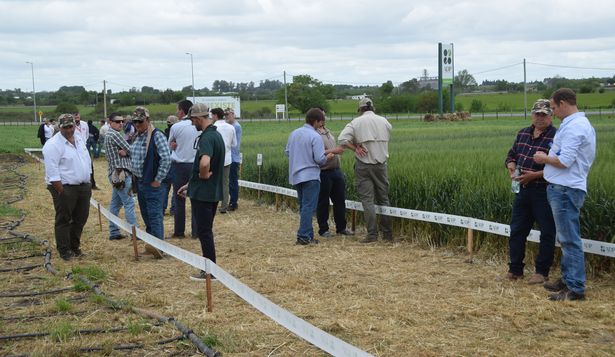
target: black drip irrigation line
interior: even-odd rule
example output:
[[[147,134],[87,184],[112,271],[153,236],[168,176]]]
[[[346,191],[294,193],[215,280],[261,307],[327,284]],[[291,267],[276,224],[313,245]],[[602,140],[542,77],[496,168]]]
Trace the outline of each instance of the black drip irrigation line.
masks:
[[[78,330],[73,332],[73,335],[93,334],[98,333],[109,333],[125,331],[129,329],[126,327],[118,327],[114,328],[108,328],[88,329]],[[26,339],[31,338],[42,337],[47,336],[51,334],[50,332],[39,332],[37,333],[27,333],[11,335],[0,336],[0,341]]]
[[[23,271],[27,271],[32,270],[39,267],[43,267],[42,266],[41,264],[34,264],[36,265],[31,265],[18,267],[14,268],[0,268],[0,272],[8,272]]]
[[[130,350],[141,349],[145,348],[145,344],[128,344],[124,345],[115,345],[110,348],[113,350]],[[168,343],[185,339],[185,335],[180,335],[175,337],[161,340],[156,342],[157,345],[163,345]],[[96,346],[91,347],[87,347],[81,348],[80,347],[79,352],[94,352],[107,350],[108,348]]]
[[[203,343],[203,341],[189,328],[173,318],[164,316],[145,310],[134,307],[129,307],[130,311],[147,317],[154,318],[163,323],[171,323],[186,337],[197,347],[199,351],[209,357],[218,357],[222,355]],[[51,250],[47,240],[41,240],[28,234],[19,233],[13,231],[25,218],[25,213],[21,211],[21,216],[18,220],[13,222],[8,230],[10,234],[38,244],[47,248],[44,254],[45,263],[43,264],[47,271],[54,275],[58,274],[51,264]],[[119,303],[109,298],[102,292],[98,286],[90,281],[86,278],[79,275],[73,277],[73,273],[70,273],[66,276],[72,279],[76,278],[87,285],[113,309],[127,307],[126,304]],[[15,171],[19,164],[26,163],[23,158],[16,156],[18,163],[11,169],[7,169],[14,172],[17,176],[21,178],[21,188],[25,188],[25,183],[27,176],[20,174]],[[73,301],[76,299],[68,299]],[[22,195],[19,196],[23,199]]]
[[[43,314],[24,316],[8,316],[0,317],[0,320],[7,321],[23,321],[41,319],[51,317],[77,316],[83,315],[91,311],[83,310],[81,311],[77,311],[68,313],[50,314],[52,313],[47,314]]]
[[[5,297],[22,297],[35,296],[51,294],[55,294],[71,290],[74,290],[75,286],[70,286],[72,287],[68,287],[57,289],[46,291],[31,292],[17,293],[0,293],[0,298]]]
[[[76,279],[87,285],[110,306],[115,309],[126,308],[140,315],[154,318],[163,323],[171,323],[198,348],[200,352],[204,353],[207,357],[218,357],[222,355],[215,351],[208,346],[204,344],[202,340],[190,329],[172,317],[167,317],[142,309],[126,305],[126,304],[119,303],[105,296],[98,286],[82,276],[70,273],[66,276],[72,279]]]
[[[0,261],[9,261],[22,260],[35,257],[39,257],[43,256],[43,254],[37,253],[38,254],[33,254],[25,256],[18,257],[14,257],[0,258]]]

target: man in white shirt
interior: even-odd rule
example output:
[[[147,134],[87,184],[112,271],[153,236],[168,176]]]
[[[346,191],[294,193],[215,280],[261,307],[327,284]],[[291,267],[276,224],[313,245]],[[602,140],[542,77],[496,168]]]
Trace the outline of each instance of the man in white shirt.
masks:
[[[580,210],[583,205],[587,192],[587,177],[595,157],[596,141],[595,130],[583,112],[579,112],[576,103],[576,93],[569,88],[561,88],[554,92],[550,100],[550,106],[554,113],[562,122],[554,137],[552,146],[548,154],[539,151],[534,154],[534,162],[545,165],[543,172],[544,179],[549,183],[547,187],[547,198],[551,207],[556,228],[556,241],[561,245],[562,255],[560,266],[562,277],[558,281],[544,283],[545,289],[555,292],[548,297],[551,301],[574,300],[584,300],[586,279],[583,246],[580,234]]]
[[[90,176],[91,172],[91,160],[85,144],[80,135],[75,135],[76,122],[72,114],[61,114],[59,120],[60,135],[53,136],[43,147],[43,152],[45,168],[45,179],[54,203],[55,213],[55,236],[57,249],[61,258],[68,261],[73,257],[82,255],[80,248],[80,242],[81,234],[89,215],[89,206],[91,194]]]
[[[227,213],[229,206],[229,183],[230,171],[232,160],[232,155],[231,150],[237,146],[237,142],[235,128],[231,124],[224,122],[224,111],[220,108],[215,108],[211,110],[212,119],[214,120],[214,124],[217,128],[217,130],[222,136],[225,146],[225,154],[223,176],[223,200],[219,212],[223,214]]]
[[[183,100],[177,103],[177,117],[180,118],[179,122],[172,125],[169,132],[168,143],[171,150],[171,169],[174,173],[173,182],[173,197],[175,198],[174,229],[173,238],[180,238],[185,237],[186,203],[186,198],[177,195],[178,189],[188,183],[194,160],[196,153],[195,144],[200,134],[192,123],[190,119],[187,115],[193,104],[190,100]],[[194,214],[192,214],[191,223],[191,233],[193,238],[197,238],[197,228]]]
[[[75,126],[74,135],[80,137],[85,144],[89,137],[89,128],[86,122],[81,121],[80,112],[74,112],[73,117],[75,122]],[[91,183],[91,190],[99,190],[99,188],[97,187],[94,175],[94,171],[93,162],[91,162],[91,175],[90,179]]]

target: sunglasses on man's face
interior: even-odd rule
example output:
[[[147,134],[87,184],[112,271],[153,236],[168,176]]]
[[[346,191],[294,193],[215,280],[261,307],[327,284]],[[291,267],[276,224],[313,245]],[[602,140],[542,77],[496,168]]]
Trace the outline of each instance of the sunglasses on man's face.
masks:
[[[133,119],[133,121],[135,124],[139,124],[144,122],[145,121],[140,119],[136,120],[138,119]]]
[[[124,120],[114,120],[111,122],[118,123],[124,123]]]

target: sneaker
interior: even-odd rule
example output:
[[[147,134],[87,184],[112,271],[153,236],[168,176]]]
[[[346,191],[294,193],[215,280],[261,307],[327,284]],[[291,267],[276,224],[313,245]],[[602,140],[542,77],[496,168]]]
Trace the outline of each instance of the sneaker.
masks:
[[[227,213],[227,209],[220,209],[219,212],[221,214],[226,214]]]
[[[157,259],[162,259],[163,257],[162,253],[159,250],[152,246],[148,244],[145,245],[145,250],[146,252],[151,254]]]
[[[164,239],[168,239],[179,238],[177,239],[185,238],[185,234],[174,234],[176,233],[172,234],[173,235]]]
[[[296,243],[294,244],[299,245],[306,245],[310,244],[310,241],[308,240],[306,240],[302,238],[297,237]]]
[[[559,292],[567,288],[566,284],[565,284],[561,278],[555,281],[551,282],[547,282],[543,284],[543,286],[546,290],[554,292]]]
[[[557,293],[548,295],[548,299],[552,301],[566,301],[585,300],[585,294],[583,293],[577,293],[573,291],[569,290],[567,287]]]
[[[531,285],[542,284],[544,284],[547,280],[548,282],[548,277],[538,273],[535,273],[528,279],[527,284]]]
[[[365,239],[358,241],[361,243],[372,243],[377,242],[377,238],[375,237],[366,237]]]
[[[337,232],[338,235],[351,236],[355,235],[354,234],[354,232],[347,228],[344,229],[344,230]]]
[[[520,275],[512,273],[513,272],[507,272],[506,274],[502,276],[497,278],[496,280],[501,281],[513,281],[520,280],[524,278],[523,274]]]
[[[322,237],[329,238],[331,237],[331,233],[329,231],[325,231],[325,232],[318,234]]]
[[[120,240],[126,238],[126,236],[121,234],[117,235],[115,235],[110,237],[109,240]]]
[[[195,274],[190,276],[190,279],[196,281],[206,281],[207,272],[201,270],[199,273]],[[215,276],[212,274],[210,274],[210,279],[212,280],[216,280]]]
[[[238,207],[237,205],[230,205],[228,209],[229,212],[234,211],[235,211],[239,208]]]
[[[59,254],[60,258],[64,260],[64,261],[68,261],[72,259],[74,257],[74,253],[72,251],[68,251],[66,252],[60,252]]]
[[[309,244],[318,244],[320,243],[318,239],[313,239],[309,241]]]

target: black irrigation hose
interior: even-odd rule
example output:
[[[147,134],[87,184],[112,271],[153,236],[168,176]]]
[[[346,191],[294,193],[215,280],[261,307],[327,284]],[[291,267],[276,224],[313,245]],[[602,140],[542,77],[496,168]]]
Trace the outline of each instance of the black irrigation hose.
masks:
[[[6,272],[23,271],[27,271],[32,270],[39,267],[43,267],[42,266],[41,264],[34,264],[36,265],[31,265],[13,268],[0,268],[0,272]]]
[[[26,259],[36,257],[40,257],[44,255],[40,254],[32,254],[26,256],[16,257],[0,258],[0,260],[7,261],[23,260]]]
[[[40,319],[49,317],[53,317],[68,316],[68,314],[54,314],[48,313],[50,314],[43,314],[24,316],[6,316],[0,317],[0,320],[7,321],[13,321],[17,320],[21,321],[32,320]],[[70,312],[70,315],[78,316],[91,312],[86,310],[84,310],[80,311]]]
[[[117,327],[115,328],[111,328],[87,329],[74,331],[72,335],[83,334],[108,333],[110,333],[129,330],[127,327]],[[0,341],[5,340],[16,340],[23,339],[40,337],[47,336],[51,334],[50,332],[41,332],[37,333],[27,333],[11,335],[0,336]]]
[[[22,297],[35,296],[51,294],[56,294],[62,292],[68,291],[74,289],[74,286],[70,286],[72,287],[67,287],[53,290],[45,291],[32,292],[16,293],[0,293],[0,298],[3,297]]]
[[[182,332],[182,336],[188,337],[193,344],[203,353],[209,357],[218,357],[222,355],[215,351],[208,346],[204,344],[202,340],[190,329],[172,317],[167,317],[149,312],[135,307],[130,307],[131,311],[143,315],[156,318],[160,321],[166,323],[172,323],[176,328]],[[47,247],[46,251],[44,255],[45,259],[44,268],[54,275],[58,274],[51,264],[51,251],[47,240],[41,240],[30,235],[12,231],[25,219],[25,215],[22,211],[21,217],[10,225],[9,233],[13,235],[38,244]],[[77,275],[76,278],[87,285],[111,307],[115,309],[120,308],[125,305],[117,302],[107,297],[96,284],[94,284],[84,277]],[[20,165],[16,164],[12,170],[19,177],[23,183],[21,186],[22,190],[25,186],[25,180],[27,176],[18,173],[14,171]],[[26,163],[23,158],[17,156],[18,163]],[[67,277],[73,278],[72,273],[68,273]],[[24,197],[20,195],[20,201]]]
[[[143,344],[129,344],[125,345],[115,345],[110,348],[113,350],[128,350],[141,349],[146,346]],[[80,348],[78,352],[94,352],[107,350],[108,348],[104,347],[95,346],[89,347]],[[157,345],[161,345],[176,341],[185,339],[184,335],[180,335],[175,337],[158,341],[156,343]]]

